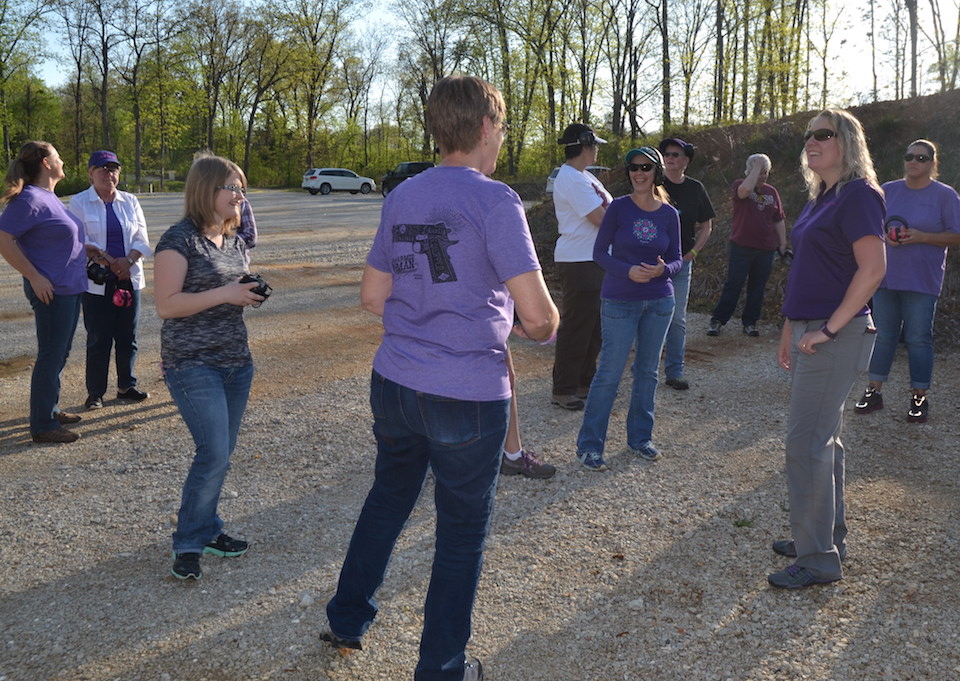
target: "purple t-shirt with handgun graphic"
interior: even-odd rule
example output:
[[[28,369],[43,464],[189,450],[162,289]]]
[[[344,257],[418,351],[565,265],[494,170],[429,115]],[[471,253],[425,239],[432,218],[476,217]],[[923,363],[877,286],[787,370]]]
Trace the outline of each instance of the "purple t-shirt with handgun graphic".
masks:
[[[513,322],[513,301],[504,282],[518,275],[540,269],[519,196],[505,184],[488,178],[473,168],[437,166],[403,182],[385,199],[378,230],[366,264],[392,276],[392,291],[385,303],[383,318],[384,334],[372,366],[384,377],[413,390],[462,400],[489,401],[508,399],[511,393],[505,362],[507,341]]]
[[[858,268],[852,244],[863,237],[874,236],[882,239],[885,208],[884,198],[880,189],[862,179],[846,182],[837,192],[834,188],[823,192],[814,200],[808,202],[797,219],[791,232],[795,255],[789,273],[782,311],[787,318],[793,320],[827,319],[840,304]],[[857,315],[868,314],[869,308],[865,305]]]

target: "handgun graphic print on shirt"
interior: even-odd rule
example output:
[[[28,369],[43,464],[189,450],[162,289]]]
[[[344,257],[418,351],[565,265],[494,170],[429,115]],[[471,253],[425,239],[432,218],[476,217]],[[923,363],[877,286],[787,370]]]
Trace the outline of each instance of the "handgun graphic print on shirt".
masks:
[[[422,262],[417,256],[422,255],[426,256],[432,283],[445,283],[457,281],[457,276],[448,252],[449,246],[459,243],[459,240],[450,240],[449,235],[452,230],[442,222],[433,224],[395,224],[392,228],[392,243],[410,243],[411,254],[395,257],[393,263],[394,272],[398,274],[413,274],[422,268]]]

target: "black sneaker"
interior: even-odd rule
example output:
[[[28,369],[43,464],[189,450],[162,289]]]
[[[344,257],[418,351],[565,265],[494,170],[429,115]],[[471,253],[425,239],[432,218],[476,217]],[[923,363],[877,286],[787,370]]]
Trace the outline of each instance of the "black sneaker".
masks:
[[[463,681],[483,681],[484,678],[482,665],[478,659],[474,657],[468,657],[465,662]]]
[[[760,335],[756,325],[745,325],[742,332],[750,337],[759,337]]]
[[[85,402],[85,408],[88,410],[94,410],[102,408],[103,404],[102,397],[89,395]]]
[[[210,554],[222,557],[236,557],[242,555],[247,551],[249,546],[248,542],[233,538],[223,533],[221,533],[215,541],[207,544],[203,550],[203,554]]]
[[[201,553],[189,552],[191,553],[180,553],[175,555],[175,560],[170,573],[176,578],[182,580],[190,579],[199,580],[202,576],[200,565]]]
[[[145,400],[149,397],[148,393],[137,390],[135,387],[131,387],[122,392],[118,391],[117,396],[117,400],[127,400],[137,402],[141,402]]]
[[[681,377],[677,377],[675,378],[667,378],[665,382],[667,386],[668,386],[676,390],[688,390],[690,386],[689,382],[685,378]]]
[[[715,319],[711,319],[707,330],[705,335],[712,336],[718,336],[720,332],[723,325],[719,320]]]
[[[320,640],[327,642],[343,657],[357,650],[362,650],[361,640],[356,640],[342,639],[331,631],[325,631],[320,634]]]
[[[868,387],[865,391],[863,396],[855,405],[855,412],[861,414],[868,414],[883,409],[883,401],[882,394],[872,387]]]
[[[911,399],[910,408],[908,412],[908,421],[918,423],[923,423],[927,422],[927,415],[929,403],[925,395],[914,394]]]

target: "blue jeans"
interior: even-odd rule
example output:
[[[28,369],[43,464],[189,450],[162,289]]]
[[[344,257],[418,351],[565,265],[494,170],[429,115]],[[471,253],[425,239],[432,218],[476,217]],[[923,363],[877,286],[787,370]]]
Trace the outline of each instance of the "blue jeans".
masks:
[[[668,296],[660,299],[641,301],[620,301],[604,299],[601,308],[602,330],[602,343],[597,372],[591,385],[577,442],[577,453],[603,453],[610,416],[630,350],[635,346],[633,369],[633,383],[627,421],[627,438],[630,449],[639,449],[651,443],[654,420],[654,403],[658,379],[658,367],[666,333],[674,311],[674,297]]]
[[[509,400],[486,402],[463,401],[418,392],[388,380],[374,371],[371,380],[371,404],[377,448],[374,482],[359,517],[342,568],[336,594],[326,607],[331,630],[342,639],[359,640],[371,625],[379,609],[374,595],[382,582],[387,564],[397,539],[418,498],[429,466],[434,473],[437,520],[434,560],[424,608],[424,625],[415,677],[416,681],[461,681],[464,673],[465,648],[471,633],[471,615],[482,564],[485,539],[489,529],[509,411]]]
[[[739,301],[740,293],[746,282],[747,288],[746,299],[741,318],[743,326],[755,326],[760,319],[765,287],[770,275],[775,251],[771,251],[741,246],[731,241],[729,247],[728,274],[718,302],[711,317],[725,325],[733,314]]]
[[[223,524],[216,511],[223,483],[230,465],[230,457],[235,447],[242,418],[247,402],[254,372],[253,364],[238,367],[224,368],[205,365],[194,366],[178,370],[164,368],[164,379],[176,405],[195,442],[195,455],[183,488],[177,528],[173,535],[173,550],[177,553],[201,552],[206,544],[214,540],[222,532]]]
[[[907,347],[911,387],[924,390],[930,387],[934,360],[933,341],[933,329],[938,297],[930,294],[881,288],[874,293],[872,307],[877,330],[877,338],[873,355],[870,362],[868,376],[870,380],[884,382],[888,380],[902,330]]]
[[[102,397],[106,392],[111,352],[115,346],[115,357],[118,391],[124,391],[137,385],[137,380],[133,372],[138,348],[136,337],[140,315],[141,290],[130,291],[132,298],[131,307],[119,307],[113,304],[112,296],[84,293],[82,303],[85,328],[87,333],[86,352],[86,389],[89,396]]]
[[[61,386],[61,375],[69,355],[80,314],[80,295],[55,295],[49,304],[44,304],[35,294],[28,280],[24,278],[23,283],[24,293],[34,311],[38,350],[31,378],[30,409],[30,434],[37,434],[62,428],[55,416],[60,410],[58,405]]]
[[[692,270],[693,261],[686,261],[672,279],[675,304],[673,315],[666,338],[665,347],[665,374],[668,379],[675,378],[682,378],[684,374],[684,366],[686,323],[686,316]]]

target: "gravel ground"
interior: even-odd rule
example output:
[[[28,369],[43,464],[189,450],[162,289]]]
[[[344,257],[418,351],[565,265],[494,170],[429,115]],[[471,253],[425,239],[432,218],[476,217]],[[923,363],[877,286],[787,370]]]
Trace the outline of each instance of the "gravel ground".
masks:
[[[692,314],[688,348],[691,391],[659,391],[655,440],[665,458],[652,464],[624,454],[625,389],[612,417],[607,473],[586,472],[573,461],[580,415],[549,406],[551,348],[514,341],[524,442],[559,468],[550,481],[502,478],[476,610],[470,653],[482,658],[489,681],[950,679],[960,676],[960,615],[956,566],[960,429],[949,405],[960,398],[948,377],[957,375],[958,357],[952,349],[938,354],[929,424],[907,424],[906,361],[900,357],[881,413],[847,419],[849,555],[844,581],[795,593],[771,590],[765,576],[786,564],[768,546],[789,532],[782,446],[789,379],[775,366],[776,327],[764,324],[759,340],[729,330],[717,338],[705,337],[706,315]],[[146,300],[138,373],[153,398],[138,406],[111,402],[78,425],[83,439],[72,445],[32,445],[25,423],[31,344],[26,306],[3,307],[6,362],[0,375],[0,681],[241,681],[264,679],[345,681],[413,678],[434,525],[429,483],[402,536],[379,597],[382,608],[359,653],[342,658],[317,641],[349,536],[371,479],[374,450],[366,393],[370,362],[379,339],[379,320],[357,309],[357,284],[370,229],[320,237],[301,233],[268,234],[254,253],[256,266],[277,290],[268,303],[247,315],[258,373],[221,508],[229,532],[253,542],[242,559],[204,558],[202,581],[184,584],[169,577],[169,537],[193,444],[158,375],[158,321]],[[81,331],[64,376],[63,406],[79,409],[84,399]]]

